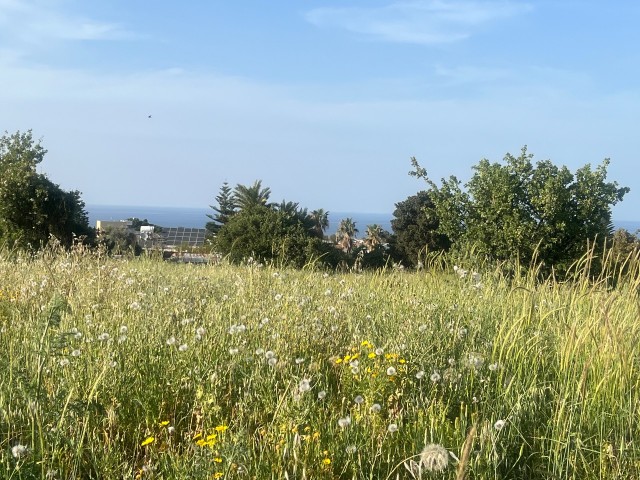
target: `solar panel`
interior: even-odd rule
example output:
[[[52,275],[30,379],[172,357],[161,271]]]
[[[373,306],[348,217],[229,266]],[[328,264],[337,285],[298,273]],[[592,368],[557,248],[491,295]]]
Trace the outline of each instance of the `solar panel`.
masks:
[[[164,243],[168,246],[183,246],[196,247],[204,245],[206,233],[206,229],[191,228],[185,227],[170,227],[168,228],[164,228],[161,234],[164,238]]]

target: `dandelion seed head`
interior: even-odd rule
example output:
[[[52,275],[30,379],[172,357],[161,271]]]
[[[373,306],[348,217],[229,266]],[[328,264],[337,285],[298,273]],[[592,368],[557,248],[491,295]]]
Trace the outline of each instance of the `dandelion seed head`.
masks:
[[[170,346],[171,346],[175,345],[176,341],[176,338],[173,336],[172,336],[166,340],[166,344]]]
[[[417,372],[415,376],[416,378],[416,379],[420,380],[424,377],[425,373],[423,370],[421,370]]]
[[[179,349],[180,352],[184,352],[188,349],[188,345],[186,344],[181,344],[178,349]]]
[[[119,330],[121,334],[125,334],[128,333],[128,327],[126,325],[122,325]]]
[[[263,348],[258,348],[255,350],[255,354],[258,355],[263,355],[265,352]]]
[[[490,367],[488,367],[490,371],[496,371],[498,368],[498,363],[493,363],[488,366]]]
[[[98,340],[101,341],[108,341],[110,337],[110,336],[107,332],[103,333],[98,336]]]
[[[232,355],[236,355],[238,353],[239,349],[237,348],[231,348],[230,347],[229,352]]]
[[[60,360],[59,365],[62,367],[68,366],[70,362],[67,358],[64,358]]]
[[[71,356],[76,357],[77,357],[81,355],[81,351],[79,349],[75,349],[71,352]]]
[[[320,392],[319,390],[317,397],[319,400],[323,400],[326,396],[326,391],[322,390]]]
[[[502,419],[498,419],[494,424],[494,428],[498,431],[502,430],[506,424],[506,421]]]
[[[391,366],[387,368],[386,373],[389,376],[395,376],[397,372],[395,368],[392,366]]]
[[[300,357],[299,357],[295,359],[295,363],[298,365],[304,362],[305,360],[304,358]]]
[[[357,449],[358,448],[354,445],[348,445],[345,450],[348,455],[352,455],[352,454],[356,453]]]
[[[351,420],[350,416],[345,416],[347,417],[340,418],[338,421],[338,426],[341,428],[345,428],[351,425]]]
[[[392,423],[388,425],[387,429],[389,433],[394,433],[398,431],[398,426],[396,423]]]
[[[364,398],[360,395],[358,395],[354,398],[354,402],[359,405],[363,403],[364,403]]]
[[[275,301],[280,301],[282,299],[283,295],[279,293],[275,295],[274,298]]]
[[[379,347],[375,349],[375,354],[378,356],[380,356],[384,354],[384,349]]]
[[[369,409],[371,413],[379,413],[381,410],[381,405],[377,403],[373,403],[375,404],[371,405],[370,409]]]
[[[448,466],[449,460],[449,453],[443,446],[436,444],[428,444],[423,450],[420,455],[420,462],[423,468],[428,471],[435,471],[433,472],[443,471]]]
[[[19,459],[27,455],[28,451],[28,450],[27,446],[19,444],[17,444],[11,448],[11,452],[13,457],[17,459]]]
[[[278,361],[276,357],[273,357],[268,359],[268,365],[272,367],[276,365]]]
[[[205,335],[206,331],[204,327],[201,326],[196,329],[196,334],[201,337]]]
[[[300,392],[306,392],[310,390],[311,388],[309,379],[304,379],[299,382],[298,388]]]
[[[440,381],[441,377],[439,373],[434,371],[431,375],[430,378],[432,382],[436,383]]]

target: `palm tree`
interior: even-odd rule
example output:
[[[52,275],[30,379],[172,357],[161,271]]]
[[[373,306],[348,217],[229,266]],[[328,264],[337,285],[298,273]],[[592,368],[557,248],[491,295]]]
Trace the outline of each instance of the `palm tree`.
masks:
[[[347,253],[351,253],[352,249],[353,249],[355,237],[358,231],[355,223],[352,218],[348,218],[341,220],[338,229],[336,233],[336,238],[341,249]]]
[[[268,206],[267,202],[271,193],[270,188],[266,187],[262,189],[261,180],[256,180],[253,185],[248,187],[244,185],[239,184],[235,187],[233,195],[233,201],[236,207],[240,210],[244,210],[251,207],[260,205],[263,206]]]
[[[328,216],[329,212],[321,208],[320,209],[314,210],[310,213],[310,217],[314,224],[314,233],[320,238],[324,238],[324,231],[328,228],[329,224]]]
[[[367,225],[365,244],[369,253],[384,242],[384,231],[380,225],[377,224]]]

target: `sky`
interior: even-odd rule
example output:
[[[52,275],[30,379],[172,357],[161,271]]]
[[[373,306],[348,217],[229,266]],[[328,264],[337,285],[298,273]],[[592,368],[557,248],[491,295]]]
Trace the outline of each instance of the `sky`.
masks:
[[[395,204],[425,188],[424,182],[408,175],[414,155],[434,180],[453,175],[466,182],[482,157],[499,163],[507,152],[517,155],[525,144],[536,161],[549,159],[572,170],[610,158],[609,177],[632,190],[613,211],[616,220],[640,220],[640,176],[636,175],[640,116],[640,2],[575,0],[392,0],[314,1],[215,0],[165,1],[0,0],[0,132],[31,131],[48,151],[40,170],[65,189],[80,190],[86,204],[204,207],[213,204],[223,182],[248,185],[259,179],[272,190],[271,200],[295,201],[305,208],[357,212],[393,212]]]

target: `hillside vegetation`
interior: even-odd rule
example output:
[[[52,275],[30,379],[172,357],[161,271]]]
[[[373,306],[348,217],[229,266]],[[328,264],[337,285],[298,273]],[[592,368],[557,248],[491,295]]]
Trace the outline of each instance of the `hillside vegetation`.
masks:
[[[634,268],[611,289],[606,281],[583,280],[578,270],[573,282],[536,284],[529,276],[505,278],[496,270],[464,273],[449,266],[437,271],[330,274],[308,270],[285,270],[255,264],[200,266],[170,264],[152,259],[116,260],[93,252],[48,250],[35,257],[6,252],[0,254],[0,395],[0,464],[6,478],[363,479],[429,478],[448,479],[565,479],[640,478],[640,411],[638,270]]]

